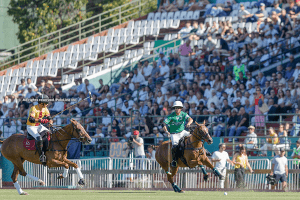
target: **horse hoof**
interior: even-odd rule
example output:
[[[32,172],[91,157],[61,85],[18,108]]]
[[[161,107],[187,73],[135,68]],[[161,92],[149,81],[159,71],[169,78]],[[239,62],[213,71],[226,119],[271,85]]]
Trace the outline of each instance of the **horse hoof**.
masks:
[[[209,176],[207,175],[204,176],[204,181],[208,181],[209,180]]]
[[[28,193],[23,191],[20,195],[30,195]]]
[[[78,183],[80,185],[85,185],[85,183],[83,179],[80,179]]]
[[[41,180],[38,181],[40,186],[44,186],[45,184],[45,182]]]
[[[56,178],[59,179],[63,179],[64,178],[62,174],[58,174],[60,175]]]

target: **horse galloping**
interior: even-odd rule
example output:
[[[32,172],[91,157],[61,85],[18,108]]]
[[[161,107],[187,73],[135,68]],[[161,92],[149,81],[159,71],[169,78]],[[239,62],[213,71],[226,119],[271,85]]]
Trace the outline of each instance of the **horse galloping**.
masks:
[[[202,125],[195,122],[197,126],[191,133],[184,141],[184,148],[183,157],[185,160],[185,162],[178,158],[178,162],[177,167],[171,167],[171,173],[168,172],[168,168],[169,164],[172,160],[171,155],[168,150],[169,144],[171,147],[171,141],[166,141],[161,144],[158,148],[156,152],[155,157],[157,161],[165,171],[167,174],[168,181],[172,184],[174,191],[180,193],[185,191],[180,189],[173,180],[173,178],[177,172],[179,167],[188,167],[193,168],[197,166],[201,168],[204,175],[204,180],[208,180],[208,175],[203,165],[205,165],[213,170],[215,175],[222,179],[223,177],[219,172],[212,164],[206,155],[204,146],[204,142],[207,142],[209,145],[213,143],[213,139],[211,137],[208,132],[208,128],[205,125],[204,121]]]
[[[73,119],[71,119],[71,123],[60,129],[56,131],[51,136],[48,147],[46,153],[47,160],[46,164],[49,168],[56,167],[64,167],[64,174],[59,176],[58,179],[67,177],[69,166],[74,167],[80,179],[78,183],[81,185],[85,185],[83,178],[83,176],[77,164],[74,163],[67,159],[67,146],[69,142],[72,138],[77,138],[80,142],[89,143],[92,141],[91,137],[88,135],[84,128],[80,123]],[[37,164],[42,164],[39,159],[39,157],[36,153],[36,151],[29,151],[23,146],[23,142],[26,136],[19,134],[15,134],[4,140],[2,147],[2,155],[13,163],[14,169],[11,177],[13,181],[15,187],[18,191],[20,195],[28,195],[28,193],[24,192],[20,187],[17,181],[17,178],[19,174],[27,177],[37,182],[41,185],[45,184],[42,180],[29,174],[27,174],[23,167],[24,160]]]

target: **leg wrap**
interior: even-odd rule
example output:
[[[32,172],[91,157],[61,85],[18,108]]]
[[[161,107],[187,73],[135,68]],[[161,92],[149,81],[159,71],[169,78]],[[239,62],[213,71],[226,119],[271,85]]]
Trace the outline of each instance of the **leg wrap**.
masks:
[[[203,165],[199,165],[199,166],[201,169],[204,175],[207,175],[207,173]]]

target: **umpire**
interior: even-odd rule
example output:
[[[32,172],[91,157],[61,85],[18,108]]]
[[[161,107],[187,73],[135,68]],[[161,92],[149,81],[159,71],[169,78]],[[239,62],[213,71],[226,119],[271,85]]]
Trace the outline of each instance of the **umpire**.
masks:
[[[285,150],[284,148],[280,148],[280,154],[275,156],[272,161],[272,166],[270,175],[272,175],[274,174],[276,181],[276,182],[273,186],[272,184],[272,189],[275,189],[275,185],[276,187],[278,184],[279,179],[280,180],[282,184],[283,190],[286,190],[287,183],[288,171],[287,159],[285,156]]]

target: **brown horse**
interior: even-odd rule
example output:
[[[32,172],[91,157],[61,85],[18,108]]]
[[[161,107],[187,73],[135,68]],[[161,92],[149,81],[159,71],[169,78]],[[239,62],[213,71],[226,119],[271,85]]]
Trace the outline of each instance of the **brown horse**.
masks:
[[[205,141],[209,144],[213,143],[212,139],[208,132],[208,128],[205,125],[205,121],[202,125],[195,122],[197,126],[185,140],[185,147],[183,155],[186,161],[187,165],[182,162],[181,159],[178,159],[178,163],[176,168],[171,167],[171,172],[168,172],[168,168],[172,159],[171,157],[170,150],[167,148],[172,148],[171,141],[166,141],[161,144],[158,148],[156,152],[155,157],[157,161],[165,171],[167,174],[168,181],[172,184],[174,191],[180,193],[184,191],[177,186],[173,179],[177,172],[179,167],[188,167],[193,168],[197,166],[200,166],[204,174],[204,179],[206,180],[208,179],[208,175],[206,171],[203,166],[203,164],[212,169],[213,169],[214,174],[220,178],[223,178],[221,174],[214,167],[206,155],[205,149],[203,145]]]
[[[69,142],[72,138],[77,138],[81,142],[90,143],[92,140],[83,127],[80,123],[73,119],[71,119],[71,123],[60,129],[51,135],[51,139],[49,143],[49,146],[46,152],[47,161],[46,164],[49,168],[54,167],[65,167],[64,174],[59,176],[58,178],[66,178],[70,166],[75,168],[80,179],[78,183],[81,185],[84,185],[83,177],[78,165],[72,162],[67,159],[67,146]],[[7,159],[11,161],[14,165],[14,169],[11,177],[13,181],[14,185],[18,191],[20,195],[27,195],[27,193],[23,191],[17,181],[18,174],[25,176],[35,181],[39,182],[40,185],[44,185],[44,182],[40,179],[31,175],[26,173],[23,167],[24,160],[37,164],[42,164],[39,159],[39,155],[34,151],[30,151],[23,147],[23,141],[26,136],[19,134],[15,134],[4,140],[2,147],[2,155]]]

